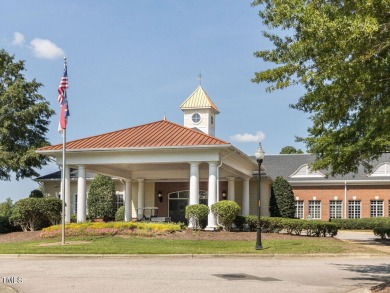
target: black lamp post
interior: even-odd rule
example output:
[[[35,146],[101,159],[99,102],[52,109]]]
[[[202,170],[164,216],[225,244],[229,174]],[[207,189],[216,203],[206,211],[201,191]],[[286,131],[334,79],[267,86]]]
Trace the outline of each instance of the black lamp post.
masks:
[[[261,192],[261,165],[263,161],[265,154],[264,150],[262,148],[261,143],[259,143],[259,147],[256,151],[255,155],[258,165],[258,195],[257,193],[258,199],[258,214],[257,229],[256,250],[260,250],[264,248],[262,246],[261,235],[261,224],[260,220]]]

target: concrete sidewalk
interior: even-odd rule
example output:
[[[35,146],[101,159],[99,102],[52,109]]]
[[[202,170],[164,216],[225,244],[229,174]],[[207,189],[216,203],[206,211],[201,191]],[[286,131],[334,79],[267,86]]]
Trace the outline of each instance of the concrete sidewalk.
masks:
[[[352,230],[354,231],[346,230],[339,230],[337,236],[334,237],[343,241],[347,241],[358,244],[368,246],[371,248],[387,253],[390,253],[390,241],[389,239],[383,240],[382,241],[380,237],[373,235],[375,234],[371,231],[366,231]]]

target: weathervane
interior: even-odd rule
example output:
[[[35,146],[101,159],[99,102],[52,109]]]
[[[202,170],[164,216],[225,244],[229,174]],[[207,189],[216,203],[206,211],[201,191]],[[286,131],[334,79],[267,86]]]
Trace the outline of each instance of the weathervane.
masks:
[[[199,81],[199,85],[201,85],[202,80],[202,76],[201,71],[198,76]]]

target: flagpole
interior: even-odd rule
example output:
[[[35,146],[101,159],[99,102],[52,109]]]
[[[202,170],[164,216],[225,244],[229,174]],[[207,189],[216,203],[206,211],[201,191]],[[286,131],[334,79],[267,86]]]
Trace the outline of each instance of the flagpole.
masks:
[[[64,126],[62,128],[61,123],[61,117],[60,119],[60,126],[62,130],[63,143],[62,154],[62,182],[61,186],[62,192],[61,190],[62,196],[62,245],[65,245],[65,223],[66,219],[65,214],[65,208],[66,186],[65,182],[66,170],[66,122]],[[63,90],[62,94],[62,98],[66,100],[67,77],[67,61],[65,56],[64,58],[64,75],[62,79],[61,80],[60,86]],[[64,107],[61,102],[61,115],[63,115],[63,107]],[[65,74],[66,76],[66,85],[62,84],[64,80]],[[66,116],[65,115],[65,120],[66,120]]]
[[[65,243],[65,185],[66,159],[66,129],[63,129],[63,140],[62,159],[62,182],[61,186],[62,192],[61,190],[62,198],[62,245],[66,244]]]

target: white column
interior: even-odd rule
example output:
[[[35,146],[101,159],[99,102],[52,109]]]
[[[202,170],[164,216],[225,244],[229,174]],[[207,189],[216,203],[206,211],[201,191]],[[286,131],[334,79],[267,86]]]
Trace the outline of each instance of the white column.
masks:
[[[132,184],[131,180],[125,180],[125,197],[124,201],[125,207],[125,221],[127,222],[132,220]]]
[[[210,211],[208,217],[208,223],[206,229],[207,230],[214,230],[217,228],[217,224],[216,219],[212,212],[211,211],[211,206],[215,203],[217,202],[217,191],[216,193],[217,187],[217,162],[209,162],[209,172],[208,193],[208,205],[210,209]]]
[[[227,177],[228,181],[228,200],[233,201],[235,200],[235,177]]]
[[[144,209],[144,180],[142,177],[141,179],[137,179],[138,181],[138,203],[137,216],[139,220],[143,218],[144,212],[143,207]]]
[[[242,215],[244,216],[248,216],[250,212],[249,205],[250,200],[249,197],[249,178],[244,178],[243,181],[243,190],[242,207]]]
[[[70,223],[71,213],[71,207],[70,188],[70,169],[67,165],[65,168],[65,205],[66,203],[65,210],[65,223]]]
[[[199,204],[199,162],[191,162],[190,165],[190,196],[189,203],[190,205]]]
[[[78,178],[77,199],[77,221],[78,223],[87,221],[86,220],[86,171],[84,166],[80,165],[79,167],[78,165]]]

